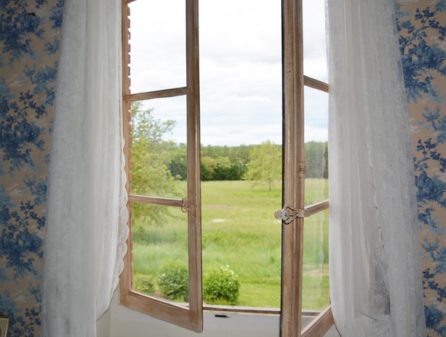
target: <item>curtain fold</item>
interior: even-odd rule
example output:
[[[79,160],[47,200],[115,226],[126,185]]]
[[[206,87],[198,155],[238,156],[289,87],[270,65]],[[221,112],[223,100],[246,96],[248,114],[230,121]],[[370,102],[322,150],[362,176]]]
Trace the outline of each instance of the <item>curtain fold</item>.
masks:
[[[337,327],[343,337],[421,337],[426,335],[425,329],[418,247],[418,227],[413,165],[410,153],[410,142],[403,79],[399,63],[400,57],[394,25],[394,0],[328,0],[327,4],[328,12],[330,99],[329,129],[330,215],[330,273],[332,308]]]
[[[121,111],[120,0],[65,0],[64,17],[62,32],[61,54],[58,71],[53,132],[53,146],[50,159],[47,230],[45,252],[45,267],[43,299],[44,314],[43,318],[44,336],[53,337],[88,337],[96,335],[96,321],[108,308],[122,268],[125,251],[125,240],[128,232],[126,211],[125,176],[123,169]]]

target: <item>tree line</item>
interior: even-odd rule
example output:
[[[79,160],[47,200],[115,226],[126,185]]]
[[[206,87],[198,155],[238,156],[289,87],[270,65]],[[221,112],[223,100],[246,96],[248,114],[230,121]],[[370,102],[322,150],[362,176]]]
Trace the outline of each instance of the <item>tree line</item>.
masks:
[[[276,177],[281,175],[282,165],[282,146],[267,141],[261,144],[255,145],[224,146],[212,145],[201,146],[201,181],[238,180],[260,180],[265,174],[256,171],[269,171],[270,175]],[[328,149],[327,142],[308,142],[304,144],[305,150],[305,156],[307,168],[306,173],[306,177],[311,178],[328,178]],[[178,144],[176,153],[167,164],[168,169],[171,175],[181,180],[185,180],[187,175],[186,150],[185,144]]]
[[[132,117],[131,170],[132,188],[134,193],[143,193],[162,194],[172,186],[172,181],[186,180],[187,172],[186,145],[164,140],[163,136],[173,131],[175,121],[161,121],[152,116],[151,109],[145,110],[141,109],[141,104],[137,103],[132,106],[131,112]],[[240,180],[266,181],[270,186],[273,181],[280,180],[282,169],[282,147],[269,141],[255,145],[225,146],[211,145],[201,146],[201,181]],[[306,178],[328,178],[328,151],[327,142],[305,142]]]

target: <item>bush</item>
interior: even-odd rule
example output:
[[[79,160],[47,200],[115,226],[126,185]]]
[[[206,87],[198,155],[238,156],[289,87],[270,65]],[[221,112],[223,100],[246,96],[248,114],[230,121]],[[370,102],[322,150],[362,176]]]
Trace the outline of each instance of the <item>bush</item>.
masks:
[[[133,285],[134,289],[140,292],[147,294],[153,294],[154,290],[155,289],[153,280],[151,276],[150,275],[140,274],[135,274],[133,278]]]
[[[162,295],[169,299],[176,300],[182,300],[187,301],[188,295],[188,271],[186,267],[181,265],[168,265],[161,270],[161,274],[158,278],[158,284],[160,291]]]
[[[205,276],[204,281],[204,298],[207,303],[218,304],[229,304],[233,305],[237,304],[239,294],[239,290],[240,284],[238,278],[234,271],[229,268],[228,266],[224,267],[223,266],[218,269],[210,272]]]

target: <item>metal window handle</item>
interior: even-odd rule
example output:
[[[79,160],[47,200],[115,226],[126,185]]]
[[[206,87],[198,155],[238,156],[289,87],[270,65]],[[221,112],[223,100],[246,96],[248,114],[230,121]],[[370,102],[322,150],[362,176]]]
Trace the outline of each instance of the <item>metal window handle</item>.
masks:
[[[286,205],[283,209],[276,211],[274,215],[276,219],[282,220],[284,224],[288,224],[292,223],[295,219],[300,218],[304,218],[305,216],[305,211],[304,209],[300,209],[296,210]]]

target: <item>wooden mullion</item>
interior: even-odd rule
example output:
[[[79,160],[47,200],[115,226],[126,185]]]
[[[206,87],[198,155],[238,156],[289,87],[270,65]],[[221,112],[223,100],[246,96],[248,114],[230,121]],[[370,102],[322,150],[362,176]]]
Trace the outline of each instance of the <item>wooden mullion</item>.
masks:
[[[319,202],[305,207],[304,210],[305,217],[308,217],[319,212],[329,209],[329,202],[328,200],[324,200],[326,201]]]
[[[186,60],[187,82],[187,173],[188,225],[189,272],[189,300],[192,330],[200,333],[203,329],[202,277],[201,224],[201,191],[200,168],[200,97],[199,74],[199,29],[198,0],[186,0]]]
[[[329,91],[329,87],[328,83],[318,80],[308,76],[304,76],[304,85],[312,88],[318,90],[328,93]]]
[[[282,311],[278,308],[272,308],[254,307],[238,306],[216,305],[212,305],[204,304],[203,309],[207,311],[220,312],[224,312],[252,314],[275,315],[279,315]]]
[[[176,199],[164,198],[154,197],[139,195],[129,195],[129,201],[133,203],[151,204],[165,206],[177,207],[186,208],[187,204],[186,200],[182,199]]]
[[[304,209],[304,203],[305,163],[304,158],[304,89],[303,64],[303,33],[302,0],[283,0],[282,16],[283,20],[283,84],[284,98],[283,102],[284,112],[284,174],[283,205],[295,209]],[[282,312],[280,326],[281,337],[300,337],[301,329],[302,299],[303,235],[304,218],[298,218],[288,225],[282,224],[282,291],[281,302]]]
[[[187,87],[179,87],[181,88],[176,88],[168,89],[153,91],[139,93],[129,94],[124,95],[124,100],[132,102],[134,101],[149,100],[149,99],[164,98],[180,96],[186,95],[188,90]]]

